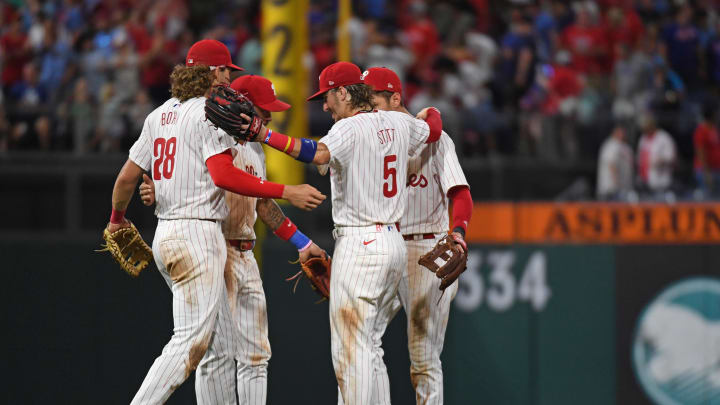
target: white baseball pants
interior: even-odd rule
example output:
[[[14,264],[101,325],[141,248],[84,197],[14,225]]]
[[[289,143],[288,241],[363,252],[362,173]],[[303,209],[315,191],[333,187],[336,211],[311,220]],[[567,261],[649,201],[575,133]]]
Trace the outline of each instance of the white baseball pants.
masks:
[[[407,322],[408,348],[411,362],[410,373],[411,382],[415,390],[417,404],[430,405],[443,405],[443,375],[440,357],[443,348],[451,304],[458,290],[458,282],[447,287],[444,294],[439,290],[440,280],[428,269],[418,264],[419,257],[431,250],[445,234],[437,234],[434,239],[409,240],[405,242],[408,254],[407,269],[401,280],[398,290],[398,299],[393,306],[393,317],[401,305],[406,310]]]
[[[370,227],[338,227],[333,233],[336,239],[330,286],[330,317],[332,358],[339,389],[338,404],[354,405],[390,404],[390,393],[388,376],[384,361],[381,340],[393,311],[392,304],[406,265],[407,255],[404,239],[395,225],[375,225]]]
[[[228,365],[222,363],[229,361],[234,364],[235,345],[238,338],[231,318],[223,274],[226,258],[226,247],[219,222],[192,219],[188,220],[159,220],[153,244],[153,253],[159,270],[171,289],[174,325],[173,335],[161,354],[154,362],[131,404],[162,404],[168,399],[172,392],[184,382],[195,368],[200,366],[196,375],[196,395],[199,404],[235,404],[235,373],[214,373],[215,368],[222,369]],[[212,375],[218,378],[208,378]]]

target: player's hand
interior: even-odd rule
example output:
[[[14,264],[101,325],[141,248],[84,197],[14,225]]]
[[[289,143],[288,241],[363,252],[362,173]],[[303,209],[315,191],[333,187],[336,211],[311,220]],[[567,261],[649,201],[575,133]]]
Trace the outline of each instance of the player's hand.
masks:
[[[252,138],[246,141],[253,142],[258,142],[262,140],[266,137],[268,130],[264,124],[263,124],[258,132],[258,134]],[[249,126],[252,122],[252,118],[242,112],[240,115],[247,124],[241,125],[241,131],[248,131]]]
[[[155,202],[155,190],[154,183],[147,174],[143,174],[143,182],[139,187],[139,193],[142,201],[144,205],[149,206],[153,205]]]
[[[417,120],[418,119],[425,120],[427,119],[428,110],[433,109],[439,112],[439,111],[437,108],[433,107],[427,107],[423,109],[416,115]]]
[[[307,184],[300,185],[286,185],[283,191],[282,198],[288,200],[293,205],[304,210],[309,211],[315,208],[323,202],[326,198],[326,196],[313,187]]]
[[[120,229],[130,227],[130,222],[127,218],[123,218],[121,222],[121,223],[116,224],[110,223],[108,223],[107,227],[108,231],[112,233]]]
[[[299,258],[301,263],[303,263],[310,259],[314,257],[327,257],[327,253],[323,249],[319,248],[313,241],[309,247],[304,250],[299,252]]]
[[[453,238],[457,243],[456,247],[455,248],[459,253],[463,253],[463,249],[465,254],[466,253],[468,252],[466,242],[461,234],[457,232],[452,232],[451,235]]]

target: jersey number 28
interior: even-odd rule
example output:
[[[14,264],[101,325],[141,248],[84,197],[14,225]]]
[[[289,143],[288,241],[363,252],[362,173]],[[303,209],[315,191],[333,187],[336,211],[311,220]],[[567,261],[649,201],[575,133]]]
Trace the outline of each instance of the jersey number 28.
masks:
[[[397,172],[395,167],[390,167],[390,164],[397,161],[397,155],[389,155],[384,157],[384,168],[383,173],[384,179],[388,181],[383,184],[383,195],[388,198],[395,196],[397,193],[397,185],[396,176]]]
[[[154,143],[153,152],[155,158],[153,168],[153,180],[161,180],[162,178],[171,179],[175,164],[176,142],[176,138],[173,137],[168,139],[161,138],[157,138]]]

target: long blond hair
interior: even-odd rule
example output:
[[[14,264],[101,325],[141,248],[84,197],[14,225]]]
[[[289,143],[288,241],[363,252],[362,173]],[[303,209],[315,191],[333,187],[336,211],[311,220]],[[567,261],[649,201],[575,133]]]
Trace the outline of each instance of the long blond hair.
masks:
[[[212,72],[208,66],[202,65],[188,66],[180,65],[176,65],[173,70],[170,76],[171,90],[171,96],[183,102],[191,98],[204,96],[211,87],[214,79]]]

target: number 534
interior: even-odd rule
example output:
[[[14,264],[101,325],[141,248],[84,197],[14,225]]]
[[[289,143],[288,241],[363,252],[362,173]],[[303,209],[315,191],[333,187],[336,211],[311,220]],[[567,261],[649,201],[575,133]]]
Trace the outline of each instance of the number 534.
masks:
[[[535,311],[542,311],[551,297],[551,290],[547,283],[547,259],[544,251],[536,251],[531,254],[525,266],[519,284],[511,270],[516,260],[515,252],[506,250],[488,252],[485,259],[490,267],[490,271],[487,277],[487,287],[479,270],[483,262],[483,253],[471,250],[468,255],[467,269],[461,276],[459,280],[459,289],[454,302],[458,309],[468,312],[472,312],[480,306],[484,297],[489,308],[498,312],[506,311],[512,307],[516,300],[528,302]]]

